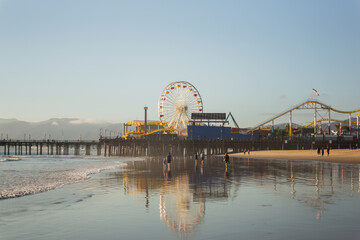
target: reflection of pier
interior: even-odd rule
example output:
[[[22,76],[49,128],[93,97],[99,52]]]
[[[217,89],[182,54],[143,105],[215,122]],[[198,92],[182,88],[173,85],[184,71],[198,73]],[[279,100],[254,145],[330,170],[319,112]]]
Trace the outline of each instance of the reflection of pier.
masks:
[[[167,170],[162,168],[162,158],[151,158],[146,161],[129,162],[127,167],[123,173],[123,178],[118,182],[123,182],[126,194],[131,195],[145,195],[145,207],[148,208],[153,204],[151,201],[154,192],[159,193],[159,202],[155,203],[159,208],[160,214],[160,218],[170,230],[177,233],[181,237],[185,238],[191,236],[199,225],[203,224],[205,215],[207,200],[226,201],[230,194],[230,190],[234,187],[232,182],[226,180],[223,175],[223,171],[216,171],[223,166],[222,162],[209,160],[210,158],[205,160],[205,166],[199,165],[195,168],[193,159],[185,159],[181,157],[174,157],[171,175]],[[208,171],[199,171],[203,166]],[[115,179],[112,175],[111,179]]]
[[[232,158],[228,171],[224,171],[224,167],[221,157],[206,157],[203,167],[193,159],[180,157],[174,157],[170,175],[162,166],[162,158],[155,157],[144,161],[131,162],[123,172],[117,173],[111,173],[111,180],[117,179],[116,186],[122,183],[124,184],[124,190],[127,195],[138,195],[143,196],[145,208],[156,207],[160,212],[160,218],[169,229],[184,238],[192,236],[206,220],[206,211],[213,206],[212,202],[226,202],[236,198],[242,200],[254,200],[255,204],[247,202],[255,215],[263,208],[273,206],[286,216],[288,210],[282,210],[284,202],[296,201],[301,204],[290,204],[290,212],[302,211],[309,208],[315,219],[325,218],[327,210],[335,204],[341,204],[342,199],[350,197],[358,198],[360,196],[357,192],[360,187],[360,170],[358,164],[346,164],[306,161],[268,160],[245,158]]]

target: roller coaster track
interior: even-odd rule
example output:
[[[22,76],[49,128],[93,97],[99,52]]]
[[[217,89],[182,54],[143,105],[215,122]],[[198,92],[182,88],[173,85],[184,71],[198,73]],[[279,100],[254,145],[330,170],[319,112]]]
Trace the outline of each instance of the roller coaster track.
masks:
[[[335,109],[330,107],[331,110],[335,112],[346,114],[348,114],[355,113],[360,111],[360,109],[359,109],[352,111],[343,111]]]
[[[144,125],[144,122],[137,121],[135,122],[127,122],[126,125]],[[161,126],[164,124],[160,122],[147,122],[147,125],[150,125]]]
[[[144,135],[149,135],[154,134],[160,132],[175,132],[179,131],[177,129],[167,128],[163,128],[161,129],[157,129],[147,133]]]
[[[136,130],[134,131],[130,131],[126,133],[126,134],[122,137],[126,139],[131,135],[149,135],[161,132],[177,132],[177,129],[163,128],[159,129],[157,129],[150,132],[146,133],[143,131]]]
[[[271,122],[278,118],[282,117],[282,116],[295,110],[306,109],[307,109],[330,110],[339,113],[345,114],[349,114],[353,113],[360,112],[360,109],[355,110],[351,111],[344,111],[335,109],[330,106],[316,100],[306,100],[306,101],[294,106],[279,114],[259,124],[253,128],[248,132],[250,132],[254,131]],[[314,123],[313,121],[312,124]],[[309,126],[311,125],[310,123]]]

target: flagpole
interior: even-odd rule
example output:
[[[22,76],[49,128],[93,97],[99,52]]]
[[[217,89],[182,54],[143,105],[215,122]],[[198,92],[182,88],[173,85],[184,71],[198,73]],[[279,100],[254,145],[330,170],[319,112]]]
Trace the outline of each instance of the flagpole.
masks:
[[[315,108],[314,115],[314,134],[316,134],[316,121],[317,121],[316,117],[317,113],[317,109],[316,108],[317,104],[315,102],[315,106],[314,110]]]
[[[315,104],[314,110],[315,108],[314,115],[314,133],[316,136],[317,130],[317,109],[316,107],[317,103],[313,103]],[[313,88],[312,91],[315,95],[315,98],[314,98],[317,102],[317,97],[319,97],[319,94],[317,90]]]

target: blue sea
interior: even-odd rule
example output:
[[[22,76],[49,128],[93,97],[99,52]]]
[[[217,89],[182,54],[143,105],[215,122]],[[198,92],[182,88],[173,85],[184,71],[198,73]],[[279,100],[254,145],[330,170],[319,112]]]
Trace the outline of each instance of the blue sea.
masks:
[[[162,158],[124,158],[84,157],[47,157],[23,156],[18,159],[0,161],[0,239],[179,239],[342,239],[360,239],[360,231],[358,224],[360,220],[360,169],[358,164],[346,164],[309,161],[272,160],[231,158],[231,163],[226,171],[221,158],[207,157],[204,162],[196,161],[192,158],[174,157],[170,169],[162,163]]]

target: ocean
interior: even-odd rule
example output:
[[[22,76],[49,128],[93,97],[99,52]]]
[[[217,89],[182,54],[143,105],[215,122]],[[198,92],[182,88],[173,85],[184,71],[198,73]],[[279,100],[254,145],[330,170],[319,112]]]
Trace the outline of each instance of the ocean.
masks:
[[[221,157],[207,157],[204,162],[196,161],[192,158],[174,157],[170,169],[162,163],[162,158],[120,158],[86,157],[40,157],[30,156],[16,160],[0,162],[1,195],[0,206],[0,239],[10,240],[15,239],[85,239],[277,239],[359,239],[360,233],[358,226],[360,219],[360,169],[358,164],[347,164],[310,161],[268,160],[246,158],[242,159],[231,158],[231,163],[226,171]]]
[[[107,169],[112,169],[124,165],[124,159],[105,158],[97,157],[74,157],[42,156],[38,157],[26,156],[3,156],[0,161],[0,199],[19,197],[31,194],[34,194],[58,188],[68,184],[74,183],[86,179],[91,175]]]

